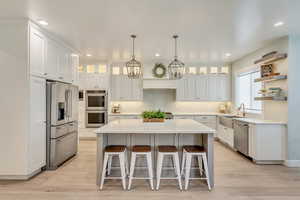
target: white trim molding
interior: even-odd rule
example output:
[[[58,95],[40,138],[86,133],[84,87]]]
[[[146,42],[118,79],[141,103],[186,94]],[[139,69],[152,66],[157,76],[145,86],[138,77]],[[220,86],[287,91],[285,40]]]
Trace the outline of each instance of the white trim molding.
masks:
[[[285,166],[290,167],[300,167],[300,160],[285,160],[284,163]]]

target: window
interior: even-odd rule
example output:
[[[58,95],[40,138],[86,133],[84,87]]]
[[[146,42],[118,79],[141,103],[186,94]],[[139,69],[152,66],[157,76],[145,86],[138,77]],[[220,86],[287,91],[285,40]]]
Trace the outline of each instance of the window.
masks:
[[[93,65],[87,65],[86,68],[87,69],[87,73],[95,73],[95,66]]]
[[[107,69],[106,65],[102,64],[100,64],[98,69],[98,73],[102,74],[100,73],[106,73],[107,70],[106,67]]]
[[[237,76],[236,81],[236,105],[238,106],[242,104],[243,102],[245,105],[246,111],[261,112],[262,110],[262,105],[261,101],[255,101],[254,98],[258,95],[259,91],[262,87],[262,84],[258,82],[258,83],[253,82],[256,78],[260,78],[260,71],[251,71],[253,72],[244,73]]]

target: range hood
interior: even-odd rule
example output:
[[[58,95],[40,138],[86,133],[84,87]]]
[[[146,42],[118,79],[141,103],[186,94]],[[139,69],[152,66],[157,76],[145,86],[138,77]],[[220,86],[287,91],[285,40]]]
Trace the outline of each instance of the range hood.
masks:
[[[176,89],[177,87],[177,80],[162,79],[156,78],[144,78],[143,81],[143,89]]]

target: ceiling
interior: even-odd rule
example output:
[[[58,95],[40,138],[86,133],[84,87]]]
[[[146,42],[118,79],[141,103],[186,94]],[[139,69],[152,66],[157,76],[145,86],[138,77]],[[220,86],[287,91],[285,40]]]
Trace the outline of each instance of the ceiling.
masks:
[[[172,35],[176,33],[180,36],[178,46],[179,58],[186,63],[220,63],[232,61],[263,46],[268,42],[288,34],[288,7],[287,0],[158,0],[1,0],[0,13],[0,18],[14,18],[27,17],[35,21],[43,19],[50,23],[46,28],[60,37],[80,52],[82,60],[97,60],[120,61],[127,60],[131,53],[131,43],[130,34],[137,34],[136,47],[136,53],[138,58],[143,61],[152,61],[157,59],[166,60],[172,60],[174,49]],[[279,21],[283,21],[286,25],[276,28],[272,25]],[[226,58],[225,53],[231,53],[232,57]],[[156,52],[160,54],[159,58],[155,57]],[[88,52],[92,57],[85,57]]]

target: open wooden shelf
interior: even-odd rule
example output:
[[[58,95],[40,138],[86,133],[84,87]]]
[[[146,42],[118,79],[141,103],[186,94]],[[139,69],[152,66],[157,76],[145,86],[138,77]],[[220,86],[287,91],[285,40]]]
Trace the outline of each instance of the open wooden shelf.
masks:
[[[262,59],[257,60],[253,63],[258,64],[264,65],[269,64],[270,64],[283,59],[285,59],[289,56],[285,53],[277,53],[275,54],[261,58]]]
[[[280,80],[284,80],[287,79],[287,75],[278,75],[274,76],[271,76],[260,78],[254,80],[254,82],[268,82]]]
[[[266,96],[262,97],[255,97],[255,100],[258,101],[272,100],[273,101],[287,101],[287,97],[283,96],[282,98],[281,96],[279,97]]]

